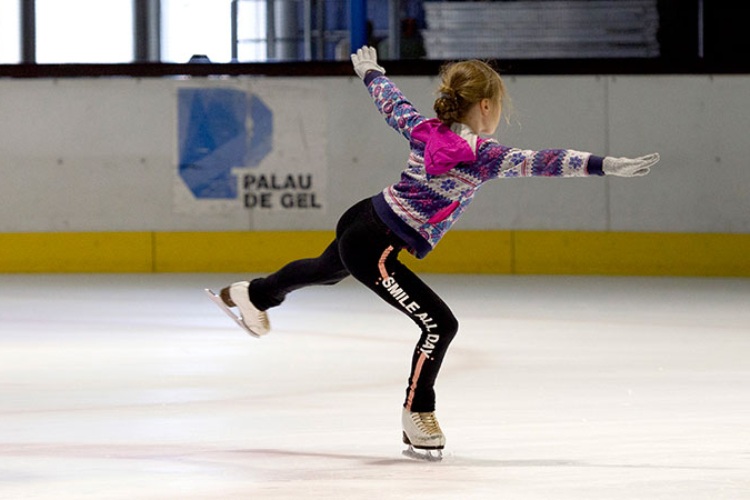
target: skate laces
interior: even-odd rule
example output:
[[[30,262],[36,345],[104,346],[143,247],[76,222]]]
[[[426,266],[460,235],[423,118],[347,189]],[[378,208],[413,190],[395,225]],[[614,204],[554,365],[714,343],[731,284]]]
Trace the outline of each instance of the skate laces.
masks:
[[[411,418],[416,427],[422,432],[429,435],[442,435],[442,431],[437,420],[434,412],[412,412]]]

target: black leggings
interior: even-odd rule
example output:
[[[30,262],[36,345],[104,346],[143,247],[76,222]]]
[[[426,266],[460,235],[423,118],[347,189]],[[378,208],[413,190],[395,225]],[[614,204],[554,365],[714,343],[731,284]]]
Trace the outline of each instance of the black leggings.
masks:
[[[334,240],[318,258],[296,260],[287,264],[278,271],[266,277],[253,280],[250,286],[250,297],[255,306],[262,310],[280,305],[289,292],[312,285],[332,285],[351,275],[391,305],[412,319],[421,330],[421,336],[414,351],[404,406],[411,411],[426,412],[435,410],[434,384],[447,349],[458,329],[458,323],[450,309],[431,288],[398,260],[398,255],[404,244],[382,221],[375,212],[371,200],[366,199],[353,206],[343,214],[338,223]]]

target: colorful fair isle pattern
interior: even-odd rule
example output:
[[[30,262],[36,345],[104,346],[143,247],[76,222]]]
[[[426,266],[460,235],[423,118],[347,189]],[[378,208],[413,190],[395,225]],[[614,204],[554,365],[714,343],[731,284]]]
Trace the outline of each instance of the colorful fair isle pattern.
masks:
[[[371,81],[368,88],[376,106],[390,126],[410,142],[411,149],[406,168],[401,175],[400,181],[386,188],[382,193],[389,207],[395,215],[418,233],[433,248],[461,215],[472,200],[480,186],[489,180],[506,177],[548,176],[553,177],[577,177],[588,176],[587,166],[591,153],[562,149],[552,149],[536,151],[518,149],[504,146],[492,139],[477,138],[476,162],[460,163],[444,174],[435,176],[426,173],[424,162],[425,143],[411,138],[412,129],[427,120],[406,98],[390,79],[384,76],[378,76]],[[425,256],[427,252],[416,252],[412,247],[411,251],[421,258]]]

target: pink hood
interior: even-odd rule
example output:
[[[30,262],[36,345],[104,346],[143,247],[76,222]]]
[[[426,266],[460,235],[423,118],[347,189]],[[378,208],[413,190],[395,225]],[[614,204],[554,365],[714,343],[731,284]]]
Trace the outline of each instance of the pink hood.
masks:
[[[423,122],[413,129],[411,138],[425,143],[424,159],[426,172],[431,175],[439,175],[447,172],[460,163],[476,160],[476,153],[467,140],[454,132],[447,126],[443,124],[437,119],[430,119]]]

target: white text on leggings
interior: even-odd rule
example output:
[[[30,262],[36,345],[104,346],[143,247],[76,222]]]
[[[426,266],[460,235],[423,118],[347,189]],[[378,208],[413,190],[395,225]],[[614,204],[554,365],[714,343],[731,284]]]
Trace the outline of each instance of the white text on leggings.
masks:
[[[401,306],[405,310],[421,322],[428,334],[424,342],[419,350],[429,356],[433,352],[435,345],[439,340],[439,334],[435,333],[428,333],[438,326],[430,316],[425,312],[417,313],[420,308],[418,303],[414,301],[409,301],[409,295],[403,290],[392,276],[388,276],[382,280],[382,286],[388,290],[391,295]]]

